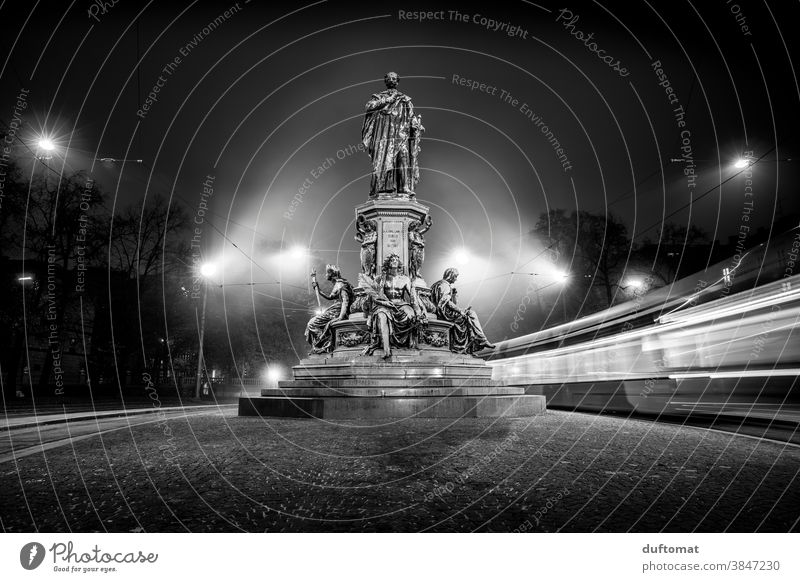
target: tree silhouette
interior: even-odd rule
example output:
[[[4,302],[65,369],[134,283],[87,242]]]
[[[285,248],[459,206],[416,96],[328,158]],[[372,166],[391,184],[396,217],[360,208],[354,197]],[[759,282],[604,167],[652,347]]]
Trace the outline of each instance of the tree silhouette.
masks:
[[[632,242],[628,236],[626,226],[612,215],[598,215],[583,211],[573,211],[569,213],[563,209],[553,209],[547,213],[542,214],[534,229],[544,242],[556,249],[565,267],[571,274],[571,285],[583,286],[587,292],[587,301],[583,302],[590,308],[609,307],[614,303],[621,279],[632,248]]]

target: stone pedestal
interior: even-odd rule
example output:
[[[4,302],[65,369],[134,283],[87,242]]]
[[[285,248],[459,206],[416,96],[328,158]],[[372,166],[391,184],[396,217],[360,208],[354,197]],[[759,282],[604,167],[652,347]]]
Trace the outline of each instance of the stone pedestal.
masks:
[[[429,212],[429,208],[411,199],[395,198],[376,198],[356,207],[356,221],[361,216],[366,220],[374,221],[377,229],[376,265],[380,268],[385,258],[392,253],[399,255],[407,275],[408,274],[409,258],[409,224],[413,221],[422,222]]]
[[[390,397],[356,398],[329,396],[304,397],[292,396],[249,398],[239,398],[239,416],[252,416],[293,418],[346,419],[422,418],[445,418],[528,417],[546,413],[544,396],[516,395],[493,395],[479,396],[446,395],[439,397]]]
[[[359,355],[370,339],[363,314],[354,314],[351,319],[334,323],[336,348],[331,354],[309,356],[292,369],[293,380],[279,382],[278,389],[263,389],[260,397],[246,397],[239,400],[239,416],[290,417],[310,417],[336,419],[428,417],[445,418],[476,417],[523,417],[545,414],[545,396],[525,395],[524,388],[506,386],[492,379],[492,369],[480,358],[464,354],[452,354],[449,349],[449,323],[432,318],[421,334],[417,349],[395,348],[390,358],[384,359],[380,353],[370,356]]]
[[[450,418],[473,417],[523,417],[545,414],[545,396],[525,394],[523,388],[506,386],[491,379],[492,369],[481,358],[450,352],[450,322],[437,319],[435,306],[430,302],[430,289],[420,275],[424,248],[423,234],[430,226],[429,209],[410,196],[381,195],[356,207],[357,228],[362,244],[362,271],[358,278],[376,276],[386,257],[393,253],[400,257],[405,274],[412,277],[415,293],[427,312],[428,325],[417,329],[410,347],[393,347],[391,358],[384,358],[382,349],[369,357],[361,354],[371,342],[371,333],[363,312],[366,295],[362,288],[355,287],[355,299],[350,308],[349,319],[332,323],[333,350],[328,354],[309,356],[293,368],[293,380],[279,383],[278,389],[264,389],[260,397],[240,398],[239,416],[292,417],[310,417],[334,419],[428,417]],[[409,273],[409,262],[413,260],[413,267]],[[414,231],[409,236],[410,224]]]
[[[518,417],[538,415],[545,412],[544,396],[525,395],[524,388],[507,386],[491,379],[491,368],[478,358],[451,354],[445,351],[434,354],[426,350],[397,349],[392,357],[386,360],[378,356],[311,356],[293,369],[294,380],[279,383],[278,389],[263,389],[260,397],[240,398],[239,415],[274,417],[310,417],[336,419],[428,417],[445,418],[476,417]]]

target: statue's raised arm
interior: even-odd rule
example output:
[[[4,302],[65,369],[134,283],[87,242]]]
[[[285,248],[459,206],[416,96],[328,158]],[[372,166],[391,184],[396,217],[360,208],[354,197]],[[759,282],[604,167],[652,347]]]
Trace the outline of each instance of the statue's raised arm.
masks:
[[[321,305],[317,314],[308,322],[305,332],[305,336],[312,349],[308,355],[329,353],[334,349],[334,335],[331,324],[337,321],[348,319],[349,309],[354,299],[354,292],[350,283],[341,275],[341,271],[337,265],[326,265],[326,279],[334,284],[329,295],[321,290],[316,279],[316,271],[312,272],[312,285],[319,301],[320,296],[335,303],[322,310]]]

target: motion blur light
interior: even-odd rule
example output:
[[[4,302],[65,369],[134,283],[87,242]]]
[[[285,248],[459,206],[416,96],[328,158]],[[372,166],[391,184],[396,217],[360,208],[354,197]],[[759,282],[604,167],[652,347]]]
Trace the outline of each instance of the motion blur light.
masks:
[[[628,283],[627,286],[630,287],[637,289],[641,289],[643,287],[644,283],[641,279],[633,278],[634,279],[629,279],[627,283]]]

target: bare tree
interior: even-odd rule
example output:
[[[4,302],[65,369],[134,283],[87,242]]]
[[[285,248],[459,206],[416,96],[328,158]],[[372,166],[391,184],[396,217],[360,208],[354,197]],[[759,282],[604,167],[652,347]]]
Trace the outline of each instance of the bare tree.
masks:
[[[184,272],[189,256],[188,215],[182,207],[171,204],[166,197],[157,194],[144,204],[134,204],[127,207],[114,217],[108,227],[109,285],[113,292],[109,313],[115,351],[120,354],[116,365],[129,369],[153,368],[160,358],[146,352],[161,353],[163,340],[167,334],[165,327],[165,314],[177,312],[174,302],[178,300],[179,276]],[[175,288],[166,289],[161,285]]]
[[[190,222],[187,213],[179,206],[171,206],[167,198],[161,195],[155,195],[148,204],[127,206],[119,215],[115,216],[109,229],[109,266],[129,279],[145,280],[158,273],[175,273],[181,269],[184,260],[188,255],[188,239],[184,234]]]
[[[568,214],[564,209],[554,209],[542,215],[533,230],[547,243],[553,246],[565,260],[570,260],[569,267],[575,282],[586,281],[590,291],[596,288],[600,291],[606,307],[613,304],[632,245],[626,226],[612,215],[598,215],[583,211],[573,211]]]
[[[40,320],[41,328],[47,332],[47,345],[53,349],[47,349],[38,382],[39,388],[45,389],[52,373],[53,357],[64,338],[64,333],[70,331],[75,335],[80,335],[81,329],[78,307],[79,278],[98,259],[101,243],[96,234],[100,229],[105,211],[102,194],[85,172],[78,172],[73,174],[56,176],[45,174],[34,179],[29,186],[25,202],[20,246],[23,256],[40,266],[39,282],[33,304],[41,306],[40,317],[32,317],[30,321]]]

